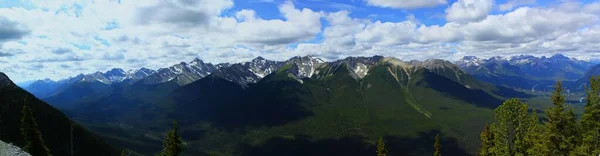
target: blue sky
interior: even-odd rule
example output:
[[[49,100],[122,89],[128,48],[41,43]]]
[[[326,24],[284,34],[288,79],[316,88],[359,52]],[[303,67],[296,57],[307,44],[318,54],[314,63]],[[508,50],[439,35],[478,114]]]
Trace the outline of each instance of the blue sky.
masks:
[[[155,69],[166,67],[183,61],[188,62],[196,58],[212,63],[248,61],[259,56],[274,60],[284,60],[294,56],[311,55],[331,60],[352,56],[364,56],[381,55],[407,60],[419,60],[436,58],[454,61],[466,56],[484,57],[522,55],[547,56],[559,53],[579,59],[598,59],[600,44],[600,2],[596,0],[567,0],[553,1],[531,0],[312,0],[147,0],[143,1],[125,0],[0,0],[0,71],[6,73],[16,81],[50,78],[55,80],[79,74],[108,70],[112,68],[137,69],[143,67]]]

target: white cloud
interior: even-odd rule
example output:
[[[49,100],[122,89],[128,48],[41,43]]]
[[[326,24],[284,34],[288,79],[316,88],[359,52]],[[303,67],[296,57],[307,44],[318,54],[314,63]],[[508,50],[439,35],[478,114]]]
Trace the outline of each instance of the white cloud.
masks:
[[[511,10],[516,7],[524,5],[533,4],[537,1],[535,0],[510,0],[505,3],[499,5],[498,9],[501,11],[507,11]]]
[[[597,2],[594,2],[585,6],[583,9],[585,12],[590,13],[600,14],[600,1],[595,1]]]
[[[522,4],[515,3],[506,13],[488,15],[493,5],[492,1],[459,0],[447,9],[449,22],[438,25],[425,25],[427,19],[419,19],[409,13],[407,20],[393,22],[352,17],[349,11],[319,12],[288,1],[277,6],[279,18],[263,18],[260,11],[247,8],[240,10],[230,10],[234,5],[231,0],[188,0],[166,1],[158,0],[136,1],[98,1],[70,0],[59,3],[40,0],[35,0],[31,3],[44,7],[29,10],[21,8],[0,8],[0,23],[5,22],[18,26],[0,25],[0,39],[4,30],[21,30],[27,34],[0,41],[0,70],[19,80],[38,79],[48,77],[55,79],[119,67],[127,69],[144,67],[157,69],[198,57],[208,62],[236,62],[247,61],[259,55],[269,59],[282,60],[299,55],[316,55],[330,60],[350,56],[368,56],[377,55],[394,56],[405,60],[431,58],[454,59],[467,55],[487,57],[497,55],[529,54],[540,55],[561,52],[580,58],[600,55],[600,46],[599,3],[564,3],[558,6],[514,8]],[[365,2],[374,6],[405,9],[440,6],[448,2],[439,0],[413,1],[396,1],[373,0]],[[316,42],[312,40],[321,37],[322,41]],[[176,14],[180,17],[170,18]]]
[[[446,20],[452,22],[466,23],[476,21],[480,21],[486,18],[489,12],[492,10],[493,0],[459,0],[452,4],[446,11]]]
[[[21,38],[26,35],[27,35],[30,31],[18,22],[12,21],[2,16],[0,16],[0,46],[3,41],[22,39]]]
[[[395,8],[406,9],[427,8],[433,7],[441,5],[447,4],[447,0],[364,0],[370,5],[380,7]]]
[[[293,3],[288,2],[280,6],[279,9],[285,20],[264,20],[256,17],[254,11],[242,10],[236,14],[242,22],[237,23],[234,35],[238,40],[237,41],[251,44],[266,45],[280,45],[293,43],[311,39],[321,31],[321,24],[320,19],[323,13],[315,12],[309,9],[303,9],[299,10],[294,7]]]

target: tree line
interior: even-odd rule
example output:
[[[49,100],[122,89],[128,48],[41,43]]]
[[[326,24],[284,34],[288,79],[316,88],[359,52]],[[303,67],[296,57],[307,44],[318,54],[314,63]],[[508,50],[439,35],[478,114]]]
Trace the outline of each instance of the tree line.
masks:
[[[480,135],[481,143],[481,147],[479,151],[479,156],[503,156],[507,155],[514,156],[581,156],[600,155],[600,77],[591,77],[589,87],[586,88],[587,99],[584,112],[578,122],[572,109],[565,105],[566,99],[563,90],[562,83],[558,81],[551,96],[552,106],[545,110],[545,120],[541,122],[535,110],[529,112],[528,105],[522,102],[518,99],[511,99],[507,100],[494,111],[495,122],[489,125],[485,125]]]

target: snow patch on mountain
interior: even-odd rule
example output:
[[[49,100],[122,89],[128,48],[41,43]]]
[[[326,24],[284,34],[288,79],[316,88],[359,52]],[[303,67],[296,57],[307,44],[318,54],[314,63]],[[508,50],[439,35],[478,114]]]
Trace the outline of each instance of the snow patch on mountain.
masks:
[[[356,67],[354,69],[355,74],[360,78],[364,78],[364,76],[366,76],[368,72],[368,68],[367,65],[361,63],[357,63]]]
[[[300,57],[299,55],[288,60],[287,63],[292,63],[293,65],[292,71],[289,71],[293,73],[298,79],[305,78],[310,78],[315,72],[317,68],[326,62],[321,59],[316,57],[310,56]]]

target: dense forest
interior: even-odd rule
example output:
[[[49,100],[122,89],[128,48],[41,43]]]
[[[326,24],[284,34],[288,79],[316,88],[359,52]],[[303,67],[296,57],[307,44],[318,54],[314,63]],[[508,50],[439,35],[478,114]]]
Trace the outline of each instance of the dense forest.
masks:
[[[532,156],[546,156],[550,155],[563,156],[572,155],[579,156],[596,155],[600,154],[600,94],[600,77],[592,77],[590,80],[590,85],[586,88],[587,100],[583,114],[578,121],[572,108],[565,104],[565,96],[563,93],[563,87],[560,81],[555,85],[555,89],[551,96],[552,106],[544,110],[546,116],[541,119],[536,115],[536,110],[530,111],[527,104],[522,102],[518,99],[510,99],[504,102],[502,105],[495,109],[495,122],[490,125],[486,125],[480,135],[481,139],[481,148],[479,152],[479,156],[513,155]]]

